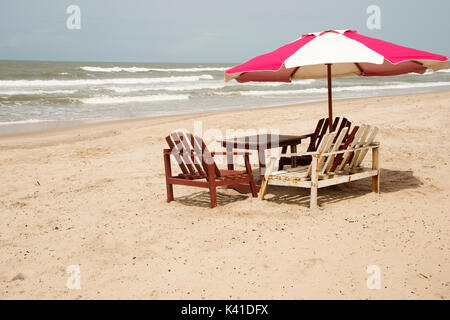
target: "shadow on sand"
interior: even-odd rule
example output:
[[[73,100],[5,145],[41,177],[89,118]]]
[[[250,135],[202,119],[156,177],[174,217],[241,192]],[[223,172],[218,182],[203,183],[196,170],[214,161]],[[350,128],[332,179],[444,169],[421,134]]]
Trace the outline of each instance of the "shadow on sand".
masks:
[[[196,192],[187,196],[178,197],[177,198],[175,194],[175,201],[183,204],[183,205],[199,207],[210,207],[210,200],[209,191],[199,191],[201,192]],[[248,199],[251,195],[250,192],[245,192],[239,191],[240,194],[236,194],[236,192],[232,192],[234,194],[226,193],[224,192],[230,192],[230,191],[222,189],[217,189],[217,200],[218,206],[222,206],[231,203]]]
[[[359,197],[372,192],[372,180],[370,178],[358,180],[353,182],[336,185],[319,189],[318,196],[319,203],[334,203]],[[412,171],[401,171],[397,170],[381,169],[380,194],[394,192],[406,189],[413,189],[421,186],[422,182],[414,176]],[[267,200],[272,202],[299,205],[309,207],[310,201],[310,189],[290,187],[269,186]]]
[[[372,192],[372,184],[371,179],[364,179],[342,184],[319,189],[318,203],[334,203],[359,197]],[[381,169],[381,184],[380,186],[381,194],[400,191],[406,189],[413,189],[421,186],[422,182],[414,176],[412,171],[401,171],[397,170]],[[273,186],[269,186],[267,195],[264,201],[309,207],[310,195],[310,190],[302,188]],[[187,206],[210,207],[210,202],[209,191],[204,190],[182,197],[176,197],[174,200]],[[234,202],[244,200],[251,196],[250,191],[241,191],[237,194],[228,190],[218,189],[217,196],[218,205],[221,206]]]

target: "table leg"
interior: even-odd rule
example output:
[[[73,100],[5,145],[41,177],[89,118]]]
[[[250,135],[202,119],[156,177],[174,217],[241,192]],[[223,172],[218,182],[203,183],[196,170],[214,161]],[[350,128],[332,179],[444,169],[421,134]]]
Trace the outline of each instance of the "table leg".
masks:
[[[266,165],[265,156],[265,152],[264,148],[263,150],[258,149],[259,170],[260,178],[260,184],[263,180],[263,179],[265,172]]]
[[[294,168],[297,166],[297,161],[296,156],[292,156],[291,159],[291,167]],[[297,145],[291,145],[290,148],[291,153],[297,153]]]
[[[232,156],[233,150],[233,145],[227,145],[226,149],[228,154],[227,155],[227,166],[228,170],[234,170],[233,155]]]

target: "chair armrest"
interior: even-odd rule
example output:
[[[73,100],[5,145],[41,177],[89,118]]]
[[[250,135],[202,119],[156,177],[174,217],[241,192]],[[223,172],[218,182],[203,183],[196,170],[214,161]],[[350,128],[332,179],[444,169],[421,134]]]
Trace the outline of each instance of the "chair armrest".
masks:
[[[168,149],[164,149],[164,154],[174,155],[187,156],[196,156],[199,154],[194,151],[187,152],[186,150],[180,151],[175,151]]]
[[[184,156],[188,155],[189,156],[198,156],[198,152],[197,154],[196,152],[191,150],[191,152],[181,151],[173,151],[169,149],[164,149],[164,154],[171,154]],[[248,152],[210,152],[211,156],[230,155],[249,155],[252,153]]]
[[[377,148],[381,145],[380,144],[379,142],[376,142],[369,145],[358,147],[349,148],[341,150],[330,152],[319,153],[321,154],[319,155],[325,156],[336,155],[349,152],[354,152],[359,151],[372,149]]]
[[[212,157],[213,156],[220,155],[248,155],[252,154],[250,152],[246,152],[242,151],[243,152],[211,152]]]

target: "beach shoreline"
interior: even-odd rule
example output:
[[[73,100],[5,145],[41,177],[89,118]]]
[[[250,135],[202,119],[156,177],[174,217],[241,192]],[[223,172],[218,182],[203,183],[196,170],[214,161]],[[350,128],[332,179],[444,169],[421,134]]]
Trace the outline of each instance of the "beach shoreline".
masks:
[[[370,178],[321,189],[319,193],[319,210],[309,211],[309,191],[296,188],[270,187],[264,202],[251,198],[249,193],[218,188],[218,207],[210,209],[208,189],[175,186],[175,201],[167,204],[162,153],[166,145],[165,136],[181,127],[193,132],[197,120],[205,131],[212,129],[223,134],[229,129],[276,129],[282,134],[300,135],[311,132],[319,118],[327,116],[327,105],[325,101],[286,106],[121,120],[57,129],[0,136],[0,168],[2,172],[0,195],[0,299],[448,299],[450,295],[450,240],[448,210],[450,204],[450,152],[448,147],[450,132],[450,89],[428,93],[336,100],[333,105],[334,115],[346,117],[356,125],[365,123],[379,127],[381,178],[381,195],[373,194]],[[367,287],[368,266],[378,266],[381,272],[381,287],[377,291]],[[69,266],[78,266],[81,273],[81,289],[67,288]],[[303,152],[307,141],[298,148]]]
[[[1,132],[6,130],[0,130],[0,141],[10,138],[16,138],[44,134],[56,134],[66,132],[73,130],[77,131],[86,128],[104,127],[104,128],[116,126],[127,127],[135,123],[151,122],[156,121],[161,123],[181,120],[192,119],[198,117],[214,115],[224,115],[232,113],[249,111],[258,112],[265,110],[273,110],[289,108],[296,108],[302,106],[306,107],[322,104],[326,109],[327,105],[327,99],[322,99],[315,101],[309,101],[284,105],[277,105],[255,108],[250,108],[246,109],[238,107],[235,109],[204,111],[200,111],[191,113],[187,113],[167,115],[161,115],[146,117],[125,119],[107,120],[98,119],[91,121],[76,120],[58,121],[47,121],[39,123],[42,127],[28,131],[23,131],[19,128],[18,132],[6,133]],[[334,99],[343,103],[350,101],[363,101],[370,99],[396,97],[420,95],[431,95],[442,92],[450,92],[449,88],[430,92],[423,92],[412,94],[392,94],[368,97],[346,98]],[[50,126],[49,128],[45,126],[46,122],[50,123],[55,122],[66,122],[69,124],[63,124],[59,127]],[[19,127],[26,124],[18,124]],[[335,111],[339,113],[340,110]],[[6,127],[9,125],[3,125]]]
[[[255,82],[239,83],[235,81],[224,82],[224,71],[233,65],[226,63],[183,63],[179,64],[161,63],[144,63],[136,65],[125,63],[40,62],[0,61],[0,135],[64,128],[90,123],[173,115],[264,108],[327,100],[327,84],[325,79],[312,79],[294,80],[290,83],[280,82]],[[333,80],[333,101],[344,99],[433,92],[450,89],[450,84],[447,69],[436,72],[427,71],[424,75],[406,74],[393,77],[339,77]]]

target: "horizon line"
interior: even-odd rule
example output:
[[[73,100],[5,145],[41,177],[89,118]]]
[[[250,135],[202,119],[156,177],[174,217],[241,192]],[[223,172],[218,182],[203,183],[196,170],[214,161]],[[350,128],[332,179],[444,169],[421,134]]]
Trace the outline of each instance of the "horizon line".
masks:
[[[147,63],[170,64],[197,64],[201,63],[208,64],[238,64],[243,62],[225,62],[221,61],[217,62],[201,62],[197,61],[187,62],[162,61],[136,61],[126,60],[122,61],[116,60],[103,60],[105,61],[99,60],[52,60],[32,59],[0,59],[0,62],[72,62],[95,63]]]

